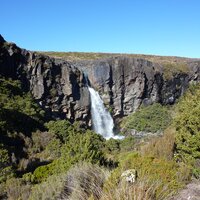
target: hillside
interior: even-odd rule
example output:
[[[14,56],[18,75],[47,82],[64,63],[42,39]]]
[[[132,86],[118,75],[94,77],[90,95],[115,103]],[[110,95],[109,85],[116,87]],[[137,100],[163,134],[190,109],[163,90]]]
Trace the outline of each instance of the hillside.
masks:
[[[167,64],[167,56],[163,64],[147,60],[142,57],[116,56],[107,57],[107,55],[97,54],[102,58],[90,60],[95,54],[88,54],[88,60],[83,59],[82,54],[78,54],[70,60],[56,58],[22,49],[13,43],[8,43],[0,35],[0,199],[44,200],[48,199],[114,200],[170,200],[194,178],[198,188],[200,173],[200,166],[199,162],[200,156],[200,119],[200,61],[191,59],[170,57]],[[90,95],[86,81],[100,94],[107,108],[114,118],[116,131],[125,137],[121,140],[112,139],[107,140],[92,130],[91,105]],[[162,59],[162,57],[156,57],[157,61]]]

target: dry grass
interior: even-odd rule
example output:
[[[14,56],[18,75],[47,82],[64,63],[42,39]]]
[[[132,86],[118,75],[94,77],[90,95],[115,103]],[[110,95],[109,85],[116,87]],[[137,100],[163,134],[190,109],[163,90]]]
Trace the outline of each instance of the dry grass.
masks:
[[[153,200],[157,199],[162,200],[168,199],[170,197],[175,193],[173,192],[169,193],[169,190],[168,185],[167,185],[161,189],[158,195],[157,189],[158,191],[160,188],[161,183],[159,181],[155,182],[150,181],[148,178],[149,177],[143,177],[143,179],[136,182],[137,183],[131,184],[125,182],[121,182],[117,187],[114,187],[114,189],[107,189],[106,192],[103,192],[101,198],[101,200]]]
[[[163,136],[161,137],[156,137],[152,139],[146,144],[140,147],[141,148],[140,151],[143,156],[151,156],[157,158],[163,158],[167,160],[171,160],[173,158],[175,141],[175,131],[173,128],[170,128],[166,129]]]
[[[68,173],[64,189],[60,197],[60,200],[120,200],[151,200],[160,199],[164,200],[173,195],[174,193],[173,191],[169,192],[169,188],[167,184],[162,188],[162,183],[158,181],[154,181],[150,180],[148,176],[143,177],[142,179],[138,179],[137,183],[130,184],[124,181],[120,181],[117,186],[111,182],[106,188],[102,188],[109,175],[109,173],[101,168],[90,164],[79,164],[71,169]]]
[[[125,56],[133,58],[143,58],[147,60],[161,64],[166,64],[173,63],[171,64],[181,63],[185,63],[189,61],[198,60],[200,60],[200,59],[194,59],[182,57],[170,56],[160,56],[152,55],[136,54],[132,54],[108,53],[102,53],[84,52],[55,52],[49,51],[51,52],[35,52],[37,53],[47,55],[51,57],[60,58],[67,60],[75,61],[82,60],[86,60],[103,59],[118,56]]]
[[[18,199],[23,200],[27,200],[30,194],[31,188],[31,186],[27,184],[25,184],[21,179],[17,179],[13,178],[8,180],[7,179],[6,185],[6,189],[7,199],[10,200],[14,200]]]
[[[101,198],[103,185],[109,173],[108,171],[101,168],[99,166],[85,163],[80,163],[68,171],[63,191],[60,196],[60,199],[81,200],[85,200],[91,197],[96,200]]]
[[[164,79],[165,78],[167,80],[171,79],[173,76],[174,75],[178,73],[188,73],[189,71],[189,65],[188,67],[187,62],[181,61],[177,62],[179,63],[168,62],[170,63],[163,63],[162,67],[163,66]]]
[[[30,195],[28,199],[31,200],[56,200],[60,194],[63,188],[65,179],[66,179],[66,175],[64,174],[60,174],[62,175],[56,175],[48,177],[48,178],[46,181],[36,185],[32,187],[32,189]]]

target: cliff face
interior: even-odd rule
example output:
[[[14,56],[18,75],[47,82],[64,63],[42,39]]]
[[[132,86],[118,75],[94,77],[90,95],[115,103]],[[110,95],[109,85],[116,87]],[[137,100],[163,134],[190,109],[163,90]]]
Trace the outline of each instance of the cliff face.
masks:
[[[115,118],[119,118],[134,111],[142,104],[148,105],[154,102],[159,102],[163,104],[173,104],[177,98],[181,96],[191,82],[195,82],[200,81],[200,61],[186,63],[189,69],[187,73],[180,72],[176,73],[169,79],[165,79],[163,75],[163,66],[142,59],[138,59],[125,57],[120,56],[102,60],[90,61],[68,62],[63,60],[51,58],[47,56],[36,54],[32,52],[18,48],[15,44],[5,42],[0,36],[0,74],[4,76],[10,77],[21,80],[24,90],[31,92],[33,96],[38,102],[49,114],[55,118],[66,118],[72,121],[78,120],[86,125],[90,124],[90,99],[88,90],[84,83],[85,82],[83,72],[87,74],[91,85],[99,91],[106,105],[112,109]]]
[[[175,73],[168,79],[164,78],[163,70],[163,66],[147,61],[143,59],[137,59],[125,57],[117,57],[112,59],[86,62],[81,62],[76,64],[77,66],[87,73],[91,84],[94,87],[100,92],[105,103],[109,105],[113,109],[113,114],[116,118],[124,116],[129,114],[137,109],[141,104],[148,105],[154,102],[159,102],[162,104],[173,104],[184,92],[187,88],[190,83],[200,81],[200,62],[196,62],[188,63],[187,66],[188,70],[187,73],[179,72]]]
[[[46,110],[52,117],[57,118],[68,118],[70,121],[79,120],[84,124],[89,124],[90,116],[89,108],[90,106],[90,101],[88,89],[84,86],[83,81],[83,73],[75,67],[66,61],[61,60],[48,57],[48,56],[39,55],[19,48],[14,44],[4,42],[1,38],[0,47],[0,74],[4,76],[13,78],[21,80],[24,90],[31,92],[33,96],[44,110]]]

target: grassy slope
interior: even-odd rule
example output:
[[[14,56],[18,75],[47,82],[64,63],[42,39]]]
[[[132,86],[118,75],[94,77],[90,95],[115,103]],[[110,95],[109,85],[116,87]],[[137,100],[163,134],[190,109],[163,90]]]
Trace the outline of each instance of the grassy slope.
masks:
[[[54,51],[45,52],[39,51],[35,53],[37,53],[47,55],[51,57],[60,58],[73,61],[80,60],[91,60],[96,59],[107,58],[115,56],[125,56],[137,58],[143,58],[148,60],[154,62],[161,64],[174,63],[185,63],[189,61],[194,61],[199,60],[200,62],[200,58],[195,59],[193,58],[180,57],[172,56],[161,56],[153,55],[135,54],[128,54],[110,53],[101,53],[83,52],[52,52]]]

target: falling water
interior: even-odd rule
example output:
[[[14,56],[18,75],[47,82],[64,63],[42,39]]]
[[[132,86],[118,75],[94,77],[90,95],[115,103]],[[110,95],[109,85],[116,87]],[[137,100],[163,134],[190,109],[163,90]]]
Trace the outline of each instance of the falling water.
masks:
[[[105,138],[108,139],[113,138],[117,139],[121,139],[124,137],[122,136],[118,136],[113,134],[114,123],[112,118],[109,112],[107,111],[101,98],[97,91],[96,91],[92,88],[88,86],[89,91],[91,100],[91,106],[92,122],[94,131],[100,134]]]

